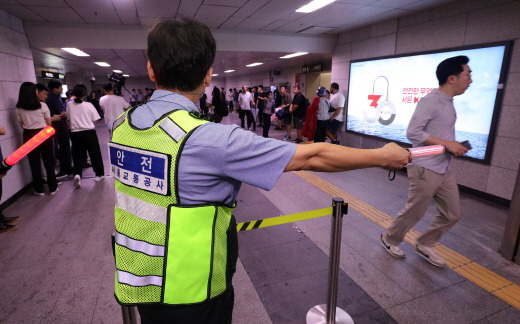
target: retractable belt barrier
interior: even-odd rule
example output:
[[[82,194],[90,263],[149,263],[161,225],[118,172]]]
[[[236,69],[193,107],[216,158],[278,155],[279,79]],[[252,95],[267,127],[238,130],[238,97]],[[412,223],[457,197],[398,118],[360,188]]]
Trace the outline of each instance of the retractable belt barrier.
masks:
[[[243,231],[250,230],[289,223],[292,222],[315,218],[325,216],[331,215],[333,210],[332,207],[328,207],[320,209],[293,214],[292,214],[269,218],[246,222],[240,223],[237,224],[237,231]]]

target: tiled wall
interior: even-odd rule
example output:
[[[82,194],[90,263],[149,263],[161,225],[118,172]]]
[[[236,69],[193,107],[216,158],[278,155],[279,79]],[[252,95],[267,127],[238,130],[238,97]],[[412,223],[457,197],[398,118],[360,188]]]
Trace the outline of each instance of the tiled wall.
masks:
[[[485,193],[511,200],[520,162],[520,1],[502,0],[489,1],[481,0],[467,0],[454,2],[444,6],[405,17],[386,21],[342,34],[333,54],[332,81],[340,84],[341,90],[346,96],[348,89],[349,65],[351,60],[417,52],[509,40],[515,41],[508,73],[495,142],[490,164],[487,165],[456,159],[453,167],[458,183]],[[341,133],[342,142],[349,146],[369,148],[382,146],[384,142],[358,135]]]
[[[0,10],[0,125],[6,129],[6,135],[0,137],[0,145],[5,159],[6,157],[22,144],[21,136],[22,130],[16,119],[15,112],[15,107],[18,97],[19,87],[21,82],[28,81],[35,82],[36,78],[32,55],[21,20]],[[32,179],[27,159],[24,159],[15,165],[3,179],[3,193],[1,203],[12,196],[30,182]]]

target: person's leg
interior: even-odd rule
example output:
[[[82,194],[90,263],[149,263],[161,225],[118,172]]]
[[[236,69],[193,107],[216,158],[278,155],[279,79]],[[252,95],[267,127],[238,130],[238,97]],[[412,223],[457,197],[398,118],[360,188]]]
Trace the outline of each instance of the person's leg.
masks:
[[[314,140],[315,143],[320,142],[324,142],[325,140],[327,128],[328,121],[324,120],[318,120],[317,123],[316,131],[315,135]]]
[[[262,117],[263,137],[268,138],[269,136],[269,132],[271,120],[270,119],[271,116],[272,115],[263,113],[262,116]]]
[[[254,122],[253,114],[252,114],[251,110],[246,110],[247,124],[247,125],[248,130],[252,125]],[[256,130],[256,126],[254,129]]]
[[[82,132],[71,132],[70,137],[72,144],[72,155],[74,166],[73,171],[74,175],[78,175],[81,179],[83,167],[86,160],[86,149],[83,138]]]
[[[456,224],[461,217],[459,193],[457,184],[452,174],[450,173],[440,175],[445,179],[434,196],[434,197],[439,215],[435,217],[427,229],[416,241],[420,244],[429,247],[433,247],[443,234]]]
[[[40,144],[42,160],[47,174],[47,181],[49,188],[49,192],[51,193],[56,191],[58,186],[54,169],[53,140],[48,139],[41,144]]]
[[[41,172],[41,147],[36,147],[27,155],[31,172],[31,176],[32,174],[34,188],[36,193],[43,194],[44,190],[43,186],[43,182]],[[40,131],[38,130],[23,130],[23,141],[24,143],[31,139],[35,135]]]
[[[239,117],[241,121],[241,128],[244,129],[245,127],[245,123],[244,119],[245,115],[245,111],[241,109],[237,112],[239,112]]]
[[[59,131],[56,135],[58,140],[58,145],[60,168],[60,174],[72,174],[72,165],[71,154],[70,139],[68,127],[61,124],[60,121]]]
[[[400,244],[409,230],[423,217],[425,213],[430,201],[438,187],[438,180],[433,179],[433,177],[429,178],[425,177],[427,169],[414,165],[410,165],[407,170],[409,181],[409,190],[407,203],[403,210],[401,210],[387,230],[383,235],[386,242],[396,246]]]
[[[85,139],[88,153],[90,157],[93,170],[95,173],[96,177],[100,177],[104,176],[104,166],[98,138],[95,130],[85,131]]]

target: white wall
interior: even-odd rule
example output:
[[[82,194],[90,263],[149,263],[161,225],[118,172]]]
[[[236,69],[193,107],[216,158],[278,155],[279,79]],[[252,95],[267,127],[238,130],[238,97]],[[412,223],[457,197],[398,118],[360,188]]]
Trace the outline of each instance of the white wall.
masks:
[[[511,199],[520,160],[520,2],[508,0],[482,1],[466,0],[454,2],[450,4],[402,18],[389,20],[342,34],[333,53],[332,66],[332,82],[340,83],[340,90],[347,96],[349,72],[349,62],[353,60],[416,52],[509,40],[515,40],[511,62],[505,85],[505,91],[490,166],[455,158],[453,169],[458,183],[473,189],[506,199]],[[385,142],[358,135],[341,133],[342,143],[349,146],[366,148],[381,147]]]
[[[21,20],[8,14],[0,9],[0,113],[0,125],[6,129],[6,135],[0,137],[0,145],[5,158],[22,144],[22,130],[17,121],[16,122],[15,108],[18,97],[19,89],[21,83],[27,81],[36,82],[35,70],[32,55]],[[9,172],[3,179],[3,193],[1,202],[5,201],[32,181],[31,175],[27,159],[23,159],[9,171]]]

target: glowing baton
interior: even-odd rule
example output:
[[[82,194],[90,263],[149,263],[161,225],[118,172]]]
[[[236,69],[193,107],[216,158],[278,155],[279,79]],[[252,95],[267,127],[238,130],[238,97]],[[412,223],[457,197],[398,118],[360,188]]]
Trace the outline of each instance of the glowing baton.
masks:
[[[432,155],[441,154],[445,152],[445,147],[442,145],[433,145],[429,146],[412,148],[407,149],[411,153],[412,157],[412,158],[426,156]]]
[[[21,159],[38,146],[50,137],[55,134],[55,129],[51,126],[47,126],[35,135],[28,141],[10,155],[3,161],[1,161],[0,166],[0,173],[5,173],[15,164]]]
[[[441,154],[445,152],[445,147],[442,145],[432,145],[430,146],[411,148],[406,149],[411,153],[412,158],[422,157],[425,156]],[[392,182],[395,178],[395,170],[389,170],[388,179]]]

